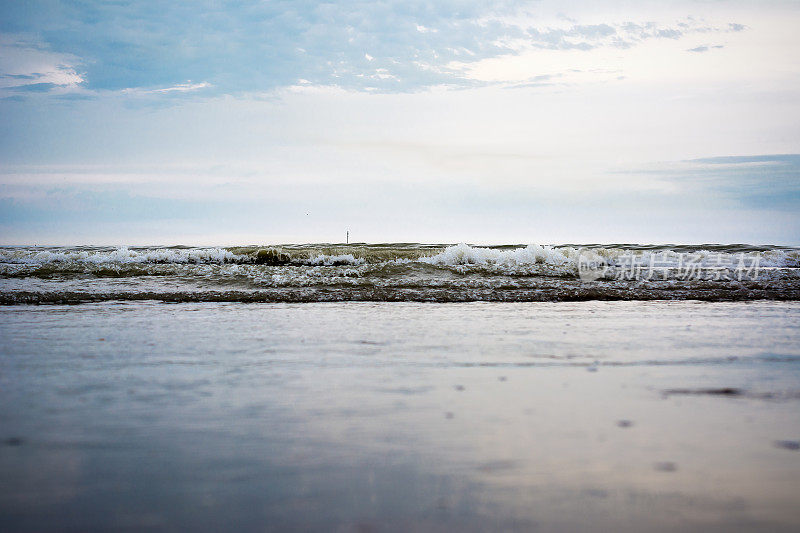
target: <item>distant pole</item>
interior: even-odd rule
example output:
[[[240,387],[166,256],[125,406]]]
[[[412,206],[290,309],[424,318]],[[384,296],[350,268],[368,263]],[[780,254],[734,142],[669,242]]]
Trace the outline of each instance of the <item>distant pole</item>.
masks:
[[[346,244],[349,244],[349,230],[347,230],[346,235]]]

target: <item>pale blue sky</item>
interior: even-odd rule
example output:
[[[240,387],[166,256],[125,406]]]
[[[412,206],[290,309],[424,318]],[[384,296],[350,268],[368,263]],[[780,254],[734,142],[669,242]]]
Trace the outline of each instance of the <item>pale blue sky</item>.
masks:
[[[341,241],[347,228],[356,240],[501,243],[608,242],[736,242],[800,244],[800,155],[800,113],[800,6],[795,2],[687,1],[534,2],[245,2],[50,1],[0,1],[0,243],[215,244]]]

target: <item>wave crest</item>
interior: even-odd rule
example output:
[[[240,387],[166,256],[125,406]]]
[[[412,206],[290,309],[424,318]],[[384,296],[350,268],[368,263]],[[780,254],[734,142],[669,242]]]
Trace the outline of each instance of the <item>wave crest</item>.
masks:
[[[531,244],[526,247],[508,250],[474,247],[462,243],[457,245],[448,247],[438,254],[428,257],[422,257],[418,261],[439,266],[470,265],[531,265],[538,264],[561,265],[569,262],[568,256],[556,249],[546,246]]]
[[[99,265],[108,263],[131,264],[154,264],[165,263],[188,264],[236,262],[241,258],[224,248],[192,248],[188,249],[172,248],[159,248],[140,250],[130,249],[126,245],[109,251],[99,250],[83,250],[71,251],[49,250],[24,250],[8,249],[0,251],[0,263],[19,264],[80,263]]]

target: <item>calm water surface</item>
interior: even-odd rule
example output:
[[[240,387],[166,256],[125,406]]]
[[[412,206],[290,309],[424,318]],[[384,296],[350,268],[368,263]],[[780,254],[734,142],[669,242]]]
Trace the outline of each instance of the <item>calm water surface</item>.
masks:
[[[672,531],[797,531],[800,520],[800,302],[711,302],[417,303],[357,302],[292,304],[107,302],[70,306],[5,306],[0,311],[0,527],[10,531],[108,530],[515,531],[543,530]]]

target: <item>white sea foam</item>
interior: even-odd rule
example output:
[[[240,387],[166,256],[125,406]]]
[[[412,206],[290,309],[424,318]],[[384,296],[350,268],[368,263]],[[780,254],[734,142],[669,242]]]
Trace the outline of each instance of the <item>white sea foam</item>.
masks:
[[[223,248],[202,248],[180,249],[159,248],[144,250],[132,250],[125,246],[109,251],[70,251],[44,250],[40,251],[7,249],[0,251],[0,262],[7,263],[42,265],[52,263],[81,263],[97,265],[111,263],[138,264],[155,263],[217,263],[234,262],[242,258]]]
[[[303,261],[304,264],[308,265],[317,266],[360,265],[365,263],[364,258],[355,258],[352,254],[334,255],[328,255],[320,254]]]
[[[391,249],[365,247],[351,253],[352,247],[341,251],[350,253],[336,254],[334,248],[326,254],[320,250],[278,248],[277,253],[288,258],[287,263],[299,266],[364,266],[370,264],[401,264],[414,262],[465,270],[475,267],[496,273],[547,270],[567,271],[576,269],[581,261],[618,267],[634,260],[641,264],[657,263],[663,266],[679,267],[690,263],[703,268],[734,264],[742,259],[749,264],[757,260],[760,268],[800,268],[800,249],[773,249],[764,251],[742,250],[693,250],[683,247],[676,249],[637,249],[622,247],[602,247],[580,248],[564,246],[543,246],[535,244],[517,248],[497,248],[470,246],[464,243],[448,247],[432,255],[420,248],[418,257],[409,254],[409,250],[403,250],[404,258],[395,259]],[[151,248],[135,249],[121,247],[116,249],[20,248],[0,248],[0,263],[7,265],[27,265],[31,266],[64,264],[95,266],[115,264],[207,264],[258,263],[258,257],[251,251],[236,253],[226,248]]]
[[[663,266],[681,267],[690,264],[703,268],[709,268],[734,265],[739,263],[750,264],[756,261],[759,267],[774,268],[796,267],[800,266],[800,252],[795,250],[789,251],[778,250],[756,251],[729,251],[707,250],[683,251],[666,249],[662,250],[634,250],[622,248],[602,248],[582,249],[565,248],[560,250],[570,257],[574,261],[581,260],[600,261],[612,265],[617,265],[629,263],[634,260],[639,264],[659,264]]]
[[[474,247],[462,243],[457,245],[448,247],[443,251],[433,256],[421,258],[417,261],[439,266],[474,265],[532,265],[536,264],[563,265],[569,262],[569,258],[560,251],[549,247],[532,244],[526,247],[508,250]]]
[[[600,272],[591,278],[604,277],[609,279],[625,274],[662,279],[693,275],[699,279],[728,279],[761,275],[772,276],[771,270],[778,269],[780,276],[793,276],[800,264],[800,251],[794,250],[743,251],[693,250],[684,248],[639,250],[620,247],[554,247],[532,244],[526,247],[506,249],[474,247],[463,244],[448,247],[436,255],[420,258],[415,261],[455,270],[461,273],[478,271],[493,275],[539,275],[572,276],[587,272]]]
[[[0,303],[87,301],[120,297],[122,291],[134,300],[172,292],[175,302],[222,298],[234,301],[410,300],[439,301],[501,300],[506,301],[553,301],[602,298],[625,299],[800,299],[800,250],[789,248],[760,248],[744,245],[696,247],[676,245],[670,249],[647,246],[527,246],[483,247],[464,244],[446,246],[402,245],[289,245],[269,247],[210,248],[0,247]]]

